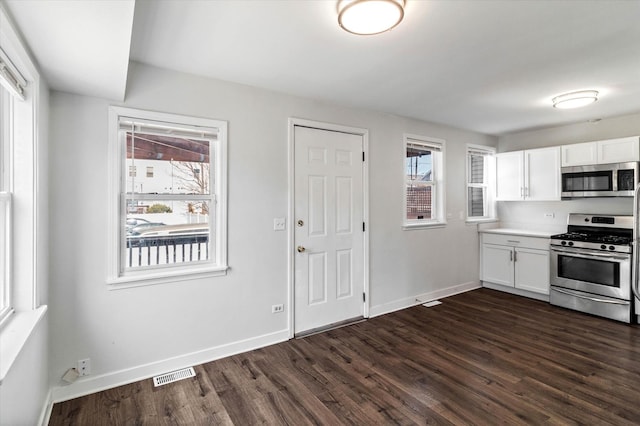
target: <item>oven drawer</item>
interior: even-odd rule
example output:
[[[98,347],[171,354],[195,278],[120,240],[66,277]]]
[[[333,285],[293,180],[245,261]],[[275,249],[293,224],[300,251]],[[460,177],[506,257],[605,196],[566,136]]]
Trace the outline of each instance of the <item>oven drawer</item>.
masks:
[[[532,237],[513,235],[487,233],[483,233],[482,238],[482,242],[488,244],[503,245],[517,247],[524,247],[534,249],[549,250],[550,241],[548,238]]]
[[[550,290],[550,304],[607,318],[628,323],[631,323],[631,302],[627,300],[622,300],[580,291],[556,287],[552,286]]]

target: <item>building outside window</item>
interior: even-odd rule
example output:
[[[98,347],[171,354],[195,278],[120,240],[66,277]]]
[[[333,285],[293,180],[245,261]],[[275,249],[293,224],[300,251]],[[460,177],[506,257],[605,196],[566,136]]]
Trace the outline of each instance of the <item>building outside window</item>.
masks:
[[[226,271],[226,122],[113,107],[111,107],[111,123],[113,130],[111,155],[113,173],[111,197],[113,206],[114,224],[111,229],[113,244],[110,283],[115,284],[141,280],[145,281],[193,273],[222,272]],[[135,172],[138,166],[147,172],[143,175]]]
[[[404,140],[405,149],[404,170],[405,182],[404,213],[404,227],[407,228],[440,225],[445,223],[444,216],[444,152],[445,140],[409,135],[405,135]]]
[[[467,221],[491,220],[495,220],[495,198],[493,189],[495,185],[495,151],[493,148],[474,145],[467,145],[467,152],[466,168],[467,192],[466,196],[467,204]]]

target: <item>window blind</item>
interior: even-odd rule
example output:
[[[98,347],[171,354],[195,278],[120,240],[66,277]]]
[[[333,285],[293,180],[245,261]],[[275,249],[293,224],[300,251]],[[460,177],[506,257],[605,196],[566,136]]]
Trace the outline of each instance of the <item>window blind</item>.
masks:
[[[121,118],[119,122],[119,130],[138,133],[166,136],[188,138],[195,138],[212,139],[217,140],[218,133],[218,129],[191,125],[180,127],[166,123],[155,121],[147,121],[133,120],[125,118]]]
[[[11,62],[8,57],[2,49],[0,49],[0,82],[12,95],[17,97],[22,100],[25,100],[24,91],[27,85],[26,81]]]
[[[468,149],[468,151],[467,151],[469,155],[478,156],[486,156],[491,155],[494,153],[493,152],[488,150],[474,149]]]
[[[440,152],[442,148],[440,144],[436,143],[422,142],[412,141],[408,141],[406,146],[408,152],[409,150],[416,151],[433,151]]]

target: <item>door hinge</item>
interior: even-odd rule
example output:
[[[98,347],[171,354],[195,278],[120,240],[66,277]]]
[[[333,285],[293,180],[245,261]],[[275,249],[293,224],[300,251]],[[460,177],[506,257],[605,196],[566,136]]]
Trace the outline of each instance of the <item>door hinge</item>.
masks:
[[[365,162],[365,152],[362,152],[362,161]]]
[[[362,229],[364,233],[366,230],[365,222],[362,223]]]
[[[363,302],[366,302],[366,295],[363,291],[362,297],[363,295]]]

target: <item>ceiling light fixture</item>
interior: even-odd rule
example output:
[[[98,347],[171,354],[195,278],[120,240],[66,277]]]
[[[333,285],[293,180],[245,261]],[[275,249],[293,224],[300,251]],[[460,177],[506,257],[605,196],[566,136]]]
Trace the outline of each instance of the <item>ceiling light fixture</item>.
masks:
[[[372,35],[381,33],[389,30],[393,28],[401,22],[404,16],[404,0],[338,0],[338,21],[340,26],[345,30],[351,33],[359,35]]]
[[[556,96],[552,100],[554,108],[566,109],[577,108],[585,106],[594,102],[598,100],[598,91],[592,90],[587,90],[581,91],[572,92]]]

